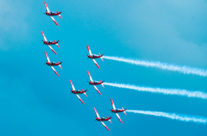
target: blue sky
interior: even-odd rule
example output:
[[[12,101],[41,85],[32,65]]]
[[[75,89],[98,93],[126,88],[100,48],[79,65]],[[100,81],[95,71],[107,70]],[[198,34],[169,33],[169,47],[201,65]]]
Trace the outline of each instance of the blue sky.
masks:
[[[183,135],[194,136],[206,136],[206,125],[181,122],[173,120],[130,113],[126,116],[121,114],[124,123],[120,124],[119,120],[109,111],[111,109],[110,98],[113,98],[117,107],[125,107],[129,109],[152,110],[207,117],[206,107],[207,101],[194,98],[188,98],[176,96],[168,96],[159,94],[141,93],[129,90],[111,87],[99,88],[103,95],[99,96],[97,92],[87,84],[88,79],[87,71],[90,71],[94,79],[106,81],[165,88],[179,88],[183,89],[207,91],[207,78],[192,75],[188,75],[156,69],[135,66],[123,63],[106,60],[102,62],[98,60],[101,70],[98,70],[92,62],[87,57],[87,51],[86,44],[89,44],[94,53],[101,53],[109,55],[164,62],[181,65],[186,65],[200,68],[207,69],[207,37],[207,21],[206,14],[207,2],[203,0],[170,0],[166,1],[162,0],[137,0],[125,1],[127,0],[111,1],[104,0],[98,2],[94,0],[83,1],[79,0],[61,1],[47,0],[48,5],[52,11],[58,10],[63,11],[62,15],[63,19],[55,18],[60,26],[56,27],[50,18],[44,15],[45,10],[43,1],[23,1],[2,0],[0,5],[1,11],[0,15],[3,21],[0,22],[0,59],[1,65],[0,88],[0,105],[1,109],[0,116],[0,135],[4,136],[49,135],[53,136],[58,135],[66,136],[71,135],[104,135],[128,135],[135,136],[139,135],[150,136],[154,135],[165,136]],[[88,98],[82,97],[86,105],[81,104],[75,96],[71,94],[69,80],[72,80],[76,88],[88,88]],[[51,60],[57,61],[63,61],[63,70],[56,68],[61,77],[57,77],[50,68],[45,65],[46,59],[43,51],[47,51]],[[95,114],[93,110],[94,105],[102,116],[111,115],[113,124],[106,123],[112,132],[107,132],[101,124],[95,121]],[[58,54],[55,56],[47,47],[42,44],[42,39],[41,32],[43,30],[48,39],[54,40],[60,40],[60,48],[54,47]]]

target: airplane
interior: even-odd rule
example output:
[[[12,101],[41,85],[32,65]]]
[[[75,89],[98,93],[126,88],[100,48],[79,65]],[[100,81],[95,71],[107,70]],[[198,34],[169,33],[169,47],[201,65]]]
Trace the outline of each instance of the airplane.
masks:
[[[70,83],[72,87],[72,93],[75,94],[76,94],[76,95],[80,101],[84,104],[83,100],[82,100],[78,94],[83,94],[87,97],[86,91],[88,91],[83,89],[81,90],[83,91],[77,90],[76,90],[71,80],[70,79]]]
[[[87,46],[89,53],[88,58],[93,60],[93,61],[98,68],[100,69],[99,65],[98,64],[95,59],[101,58],[102,62],[103,60],[103,53],[102,56],[99,52],[99,55],[93,54],[92,53],[89,47],[89,45],[87,45]]]
[[[108,122],[112,123],[111,119],[112,118],[107,116],[106,118],[102,117],[100,117],[95,107],[94,106],[94,110],[95,112],[97,117],[96,118],[97,121],[101,122],[102,125],[109,131],[110,131],[108,127],[107,127],[103,121],[110,121]]]
[[[43,43],[49,47],[56,55],[57,53],[55,51],[50,45],[56,45],[58,47],[60,46],[58,44],[59,40],[57,41],[53,40],[55,41],[48,41],[46,37],[43,32],[42,30],[41,33],[42,35],[44,40]]]
[[[48,56],[46,50],[45,53],[47,60],[46,64],[51,67],[54,72],[55,72],[58,77],[60,75],[58,74],[53,66],[59,66],[62,70],[62,65],[61,67],[62,62],[58,62],[58,60],[56,64],[56,62],[51,62]]]
[[[45,14],[50,17],[57,26],[58,26],[58,24],[54,18],[53,16],[59,16],[62,20],[62,16],[59,14],[63,13],[58,11],[55,13],[56,12],[51,12],[48,7],[46,2],[44,2],[46,9],[46,10]]]
[[[96,86],[97,85],[102,85],[104,87],[103,83],[105,82],[100,80],[101,81],[93,81],[92,77],[91,76],[89,71],[88,70],[88,75],[90,79],[89,84],[92,85],[93,85],[93,86],[100,95],[102,94],[100,92]]]
[[[111,97],[112,109],[111,111],[116,114],[116,115],[122,124],[123,122],[120,117],[118,113],[123,112],[126,116],[126,108],[125,110],[122,106],[122,109],[117,109],[116,110],[115,105],[112,98]]]

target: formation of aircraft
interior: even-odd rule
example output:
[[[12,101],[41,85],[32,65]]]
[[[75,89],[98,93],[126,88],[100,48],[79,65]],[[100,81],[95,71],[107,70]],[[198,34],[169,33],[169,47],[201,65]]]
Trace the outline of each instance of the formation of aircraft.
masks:
[[[108,117],[100,117],[95,107],[94,106],[94,110],[95,112],[97,117],[96,118],[97,121],[101,122],[102,125],[109,131],[110,131],[108,127],[105,125],[104,121],[110,121],[108,122],[112,123],[111,118],[111,117],[106,116]]]
[[[102,62],[103,60],[103,53],[102,56],[99,52],[99,55],[93,54],[92,53],[88,44],[87,46],[89,54],[88,57],[89,59],[93,59],[92,60],[99,69],[100,69],[100,67],[96,61],[95,59],[101,58]]]
[[[62,70],[62,65],[61,67],[62,62],[57,62],[59,61],[55,62],[51,62],[48,56],[46,50],[45,53],[47,60],[46,64],[51,67],[54,72],[55,72],[58,77],[59,75],[56,71],[54,67],[55,66],[59,66]]]
[[[56,40],[52,41],[48,41],[46,37],[43,32],[42,30],[41,33],[43,37],[44,41],[42,42],[49,47],[55,54],[57,54],[53,48],[52,49],[51,45],[55,45],[60,48],[58,44],[59,40],[55,41]]]
[[[118,109],[116,108],[112,98],[111,97],[112,110],[111,111],[116,114],[116,115],[122,124],[123,122],[120,117],[118,113],[119,113],[123,112],[126,116],[126,108],[125,110],[122,106],[122,109]]]
[[[93,85],[93,86],[97,92],[101,95],[101,93],[96,86],[97,85],[102,85],[104,87],[103,83],[105,82],[100,80],[101,81],[93,81],[92,77],[91,76],[89,71],[88,70],[88,75],[90,79],[89,84],[89,85]]]
[[[80,98],[79,94],[83,94],[87,97],[86,91],[88,91],[83,89],[81,90],[76,90],[71,80],[70,81],[72,88],[72,93],[75,94],[76,94],[76,95],[80,101],[84,104],[83,100]]]
[[[45,14],[50,17],[57,26],[58,26],[58,24],[56,20],[55,20],[53,16],[59,16],[62,20],[62,16],[59,14],[63,13],[58,11],[56,12],[51,12],[48,7],[46,2],[44,2],[46,10]]]
[[[83,100],[81,99],[80,95],[84,94],[87,98],[87,96],[86,92],[88,91],[83,89],[79,90],[75,89],[75,87],[72,82],[72,80],[69,80],[72,88],[71,90],[72,94],[76,95],[79,100],[80,100],[82,104],[85,104]],[[57,54],[55,50],[51,47],[54,45],[56,45],[59,49],[59,40],[49,41],[47,39],[42,30],[41,33],[43,37],[43,44],[47,45],[55,54]],[[94,110],[96,114],[96,120],[100,122],[108,131],[110,131],[109,129],[104,122],[108,121],[111,123],[112,123],[111,118],[113,117],[107,117],[109,116],[104,117],[100,117],[100,116],[97,111],[95,107],[94,106]],[[62,70],[62,65],[61,67],[62,62],[51,62],[46,51],[45,50],[45,55],[47,60],[46,65],[50,66],[53,71],[54,71],[57,76],[59,76],[59,75],[55,69],[54,67],[57,66],[61,68]],[[103,54],[98,53],[100,54],[99,55],[93,54],[92,53],[90,49],[89,45],[87,45],[88,51],[89,53],[88,58],[92,60],[99,69],[101,69],[100,68],[97,62],[96,63],[96,59],[100,59],[99,58],[103,61]],[[55,20],[53,16],[58,16],[61,18],[62,18],[60,14],[63,13],[58,11],[56,12],[51,12],[48,7],[46,2],[44,2],[46,9],[46,10],[45,14],[51,18],[55,23],[58,27],[58,23]],[[98,80],[100,81],[94,81],[91,76],[90,72],[88,70],[88,75],[90,80],[89,83],[90,86],[91,84],[100,95],[101,95],[101,92],[98,90],[97,85],[102,85],[104,88],[104,81]],[[121,123],[123,123],[123,122],[120,117],[118,113],[119,113],[123,112],[126,116],[126,108],[125,110],[122,106],[122,109],[117,109],[114,104],[113,100],[111,97],[112,108],[111,112],[113,113],[117,116]]]

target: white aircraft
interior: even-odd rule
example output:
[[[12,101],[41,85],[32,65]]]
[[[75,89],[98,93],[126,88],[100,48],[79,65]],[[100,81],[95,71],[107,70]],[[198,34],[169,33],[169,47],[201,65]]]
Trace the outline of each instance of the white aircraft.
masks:
[[[102,56],[99,52],[99,55],[93,54],[92,53],[89,47],[89,45],[87,45],[87,46],[89,53],[88,58],[93,60],[93,61],[98,68],[100,69],[99,65],[98,64],[95,59],[101,58],[102,62],[103,60],[103,53]]]
[[[56,45],[58,47],[60,46],[58,44],[59,40],[57,41],[53,40],[55,41],[48,41],[46,37],[43,32],[42,30],[41,33],[43,37],[44,41],[42,42],[49,47],[55,54],[57,54],[53,48],[52,49],[51,45]]]
[[[56,64],[56,62],[51,62],[48,56],[46,50],[45,53],[47,60],[46,64],[51,67],[54,72],[55,72],[58,77],[60,75],[58,74],[53,66],[59,66],[62,70],[62,65],[61,67],[62,62],[58,62],[58,60]]]
[[[109,131],[110,131],[108,127],[107,127],[103,121],[110,121],[108,122],[113,123],[111,121],[111,117],[106,116],[108,117],[104,118],[106,117],[100,117],[95,107],[94,108],[95,112],[97,117],[96,118],[97,121],[101,122],[102,125]]]
[[[112,98],[111,97],[112,109],[111,111],[116,114],[116,115],[122,124],[123,122],[120,117],[118,113],[123,112],[126,116],[126,112],[125,111],[127,110],[122,107],[122,109],[118,109],[116,108]]]
[[[93,81],[92,77],[91,76],[89,71],[88,70],[88,75],[90,79],[89,84],[92,85],[93,85],[93,86],[100,95],[102,94],[100,92],[96,86],[97,85],[102,85],[104,87],[103,83],[105,82],[100,80],[101,81]]]
[[[72,88],[72,93],[75,94],[76,94],[76,95],[80,101],[84,104],[83,100],[82,100],[78,94],[83,94],[87,97],[86,91],[88,91],[83,89],[81,90],[76,90],[71,80],[70,81]]]
[[[46,10],[45,14],[50,17],[57,26],[58,26],[58,24],[54,18],[53,16],[59,16],[62,20],[62,16],[59,14],[63,13],[58,11],[56,12],[51,12],[48,7],[46,2],[44,2]]]

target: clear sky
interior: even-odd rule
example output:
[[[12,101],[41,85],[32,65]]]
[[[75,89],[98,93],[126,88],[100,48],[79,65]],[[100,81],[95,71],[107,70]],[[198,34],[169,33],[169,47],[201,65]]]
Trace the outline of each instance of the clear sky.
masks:
[[[97,60],[102,70],[98,70],[94,64],[87,57],[87,51],[86,44],[89,44],[94,53],[102,53],[109,56],[115,56],[164,62],[173,64],[184,65],[207,69],[207,1],[203,0],[106,0],[99,1],[95,0],[89,0],[85,1],[81,0],[46,0],[51,11],[62,11],[62,20],[56,17],[59,26],[57,27],[50,18],[45,15],[44,0],[35,0],[31,1],[21,0],[17,1],[11,0],[1,0],[0,8],[1,10],[0,15],[1,19],[0,24],[0,60],[1,64],[0,73],[0,136],[55,136],[59,135],[64,136],[74,135],[79,136],[90,136],[95,135],[104,136],[108,135],[115,136],[124,136],[128,135],[133,136],[150,136],[154,135],[159,136],[179,136],[183,135],[194,136],[207,136],[206,125],[176,121],[164,118],[128,113],[127,116],[120,114],[123,124],[110,112],[111,107],[110,98],[113,98],[117,107],[124,107],[135,110],[147,110],[168,112],[207,117],[206,100],[176,96],[170,96],[110,87],[99,88],[103,95],[101,97],[88,83],[87,71],[90,71],[94,79],[122,83],[164,88],[177,88],[202,91],[207,93],[207,78],[191,75],[186,75],[174,72],[165,71],[157,69],[134,66],[129,64],[106,60],[104,62]],[[51,60],[57,61],[63,61],[63,70],[56,68],[61,77],[57,77],[51,69],[45,65],[46,59],[43,51],[47,51]],[[81,96],[86,104],[81,104],[77,98],[71,93],[71,87],[68,80],[72,80],[77,89],[85,88],[88,89],[88,98]],[[45,46],[42,42],[41,30],[51,40],[60,40],[60,48],[54,47],[57,53],[57,56]],[[109,133],[100,123],[95,120],[94,105],[101,116],[112,116],[112,120],[113,124],[106,123],[111,130]]]

